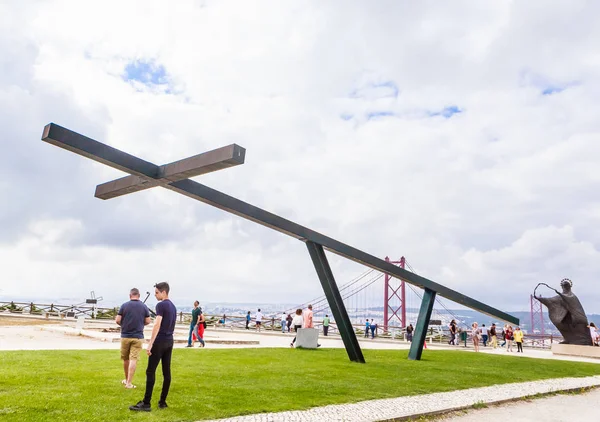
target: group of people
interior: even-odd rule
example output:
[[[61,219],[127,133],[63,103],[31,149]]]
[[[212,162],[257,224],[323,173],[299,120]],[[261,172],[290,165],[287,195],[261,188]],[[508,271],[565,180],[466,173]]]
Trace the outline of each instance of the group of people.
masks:
[[[282,333],[295,331],[296,333],[299,328],[314,328],[312,305],[309,304],[306,310],[296,309],[294,316],[293,317],[290,313],[282,312],[280,321]],[[330,321],[328,314],[326,314],[322,321],[323,333],[324,336],[328,336]],[[293,344],[295,342],[295,338]]]
[[[486,347],[489,339],[493,348],[495,349],[499,346],[497,345],[498,337],[497,328],[494,322],[488,330],[483,323],[481,327],[479,327],[477,322],[473,322],[471,329],[471,335],[474,347],[476,352],[479,352],[479,345],[480,341],[483,342],[484,347]],[[513,342],[515,342],[517,346],[517,352],[523,353],[523,342],[524,334],[520,327],[513,328],[510,324],[506,324],[500,334],[500,336],[503,342],[499,347],[506,347],[507,352],[513,352]]]
[[[150,411],[156,370],[160,362],[162,366],[163,384],[158,404],[159,409],[168,407],[166,402],[171,382],[171,360],[174,341],[173,336],[177,315],[176,307],[169,299],[170,285],[164,281],[155,285],[155,297],[159,301],[156,307],[156,316],[150,339],[147,345],[148,365],[146,371],[146,385],[144,398],[136,404],[128,407],[133,411]],[[151,322],[149,309],[140,299],[140,291],[136,288],[132,288],[129,294],[130,300],[121,306],[114,322],[121,326],[121,347],[120,352],[123,365],[125,378],[121,382],[125,388],[130,389],[137,388],[132,382],[144,341],[144,327]]]
[[[305,310],[300,309],[296,309],[295,315],[292,319],[293,331],[297,333],[299,329],[304,328],[314,328],[314,318],[313,313],[312,306],[310,303]],[[295,343],[297,339],[296,335],[290,344],[290,347],[293,348]],[[329,324],[329,319],[326,314],[327,322],[327,327]],[[320,344],[317,345],[319,348]],[[286,321],[287,323],[287,316]]]
[[[296,332],[298,328],[314,328],[312,305],[308,305],[307,310],[297,309],[293,317],[291,313],[282,312],[280,320],[282,333]],[[259,307],[254,317],[255,323],[255,330],[260,332],[262,329],[264,315]],[[330,321],[329,315],[325,315],[322,322],[323,332],[323,336],[328,336]],[[251,311],[248,311],[245,318],[245,329],[249,331],[252,320]]]
[[[367,318],[365,321],[365,333],[364,337],[367,338],[369,337],[369,333],[371,333],[371,338],[374,339],[376,335],[377,327],[377,325],[372,318],[370,321]]]

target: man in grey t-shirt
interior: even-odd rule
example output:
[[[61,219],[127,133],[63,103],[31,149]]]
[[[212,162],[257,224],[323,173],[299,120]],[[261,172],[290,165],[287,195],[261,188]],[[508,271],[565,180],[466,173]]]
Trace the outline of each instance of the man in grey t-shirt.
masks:
[[[144,326],[150,323],[150,314],[146,305],[140,301],[140,294],[137,288],[130,289],[130,300],[121,306],[115,320],[117,324],[121,326],[121,357],[123,363],[125,378],[121,383],[127,388],[135,388],[132,382],[136,369],[140,351],[142,350],[143,336]]]

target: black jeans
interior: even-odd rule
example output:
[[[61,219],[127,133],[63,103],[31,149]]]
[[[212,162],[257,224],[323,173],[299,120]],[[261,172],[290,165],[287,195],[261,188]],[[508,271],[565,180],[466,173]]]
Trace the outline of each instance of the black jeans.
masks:
[[[327,336],[328,334],[328,326],[323,326],[324,336]]]
[[[300,325],[294,325],[294,331],[296,332],[301,328],[303,327]],[[296,335],[293,340],[292,343],[293,345],[296,341],[297,335]]]
[[[517,350],[518,348],[517,352],[523,352],[522,343],[523,342],[516,342],[517,346]]]
[[[151,352],[151,356],[149,356],[148,365],[146,372],[146,388],[145,395],[143,400],[145,404],[150,404],[155,382],[155,373],[159,363],[162,362],[163,384],[159,402],[165,402],[168,394],[171,382],[171,360],[173,348],[173,340],[165,342],[154,343]]]

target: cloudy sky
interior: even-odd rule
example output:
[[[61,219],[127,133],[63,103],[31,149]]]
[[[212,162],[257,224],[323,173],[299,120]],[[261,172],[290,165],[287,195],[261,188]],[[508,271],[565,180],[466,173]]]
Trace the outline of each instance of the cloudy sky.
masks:
[[[246,164],[200,177],[196,180],[380,257],[405,257],[420,274],[504,310],[527,310],[529,295],[539,281],[557,286],[562,277],[571,278],[587,312],[600,312],[600,201],[598,195],[600,176],[600,46],[599,4],[585,1],[473,2],[231,2],[222,1],[128,2],[25,1],[0,3],[0,298],[83,298],[92,290],[110,301],[120,301],[132,285],[148,291],[155,282],[169,280],[177,301],[292,303],[318,297],[322,291],[303,243],[159,187],[104,202],[93,197],[95,186],[124,174],[40,141],[43,126],[51,121],[160,165],[235,142],[246,148]],[[364,271],[363,267],[330,254],[332,266],[340,285]]]

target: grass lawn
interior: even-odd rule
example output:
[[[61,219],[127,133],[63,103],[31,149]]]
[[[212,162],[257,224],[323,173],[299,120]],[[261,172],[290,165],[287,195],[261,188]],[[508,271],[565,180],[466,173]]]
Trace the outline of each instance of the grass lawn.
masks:
[[[141,359],[134,381],[139,388],[127,391],[119,384],[123,376],[118,350],[70,351],[16,351],[0,352],[0,421],[70,420],[75,421],[100,420],[104,421],[145,420],[193,421],[254,413],[304,409],[316,406],[445,391],[498,384],[568,376],[579,377],[600,374],[600,365],[562,361],[521,358],[503,355],[478,354],[456,351],[424,351],[422,361],[407,361],[407,351],[364,350],[367,364],[350,363],[343,349],[296,350],[284,349],[176,349],[173,358],[173,380],[168,400],[169,408],[162,411],[156,407],[162,381],[159,368],[154,393],[151,413],[133,413],[127,409],[143,397],[147,356]]]

